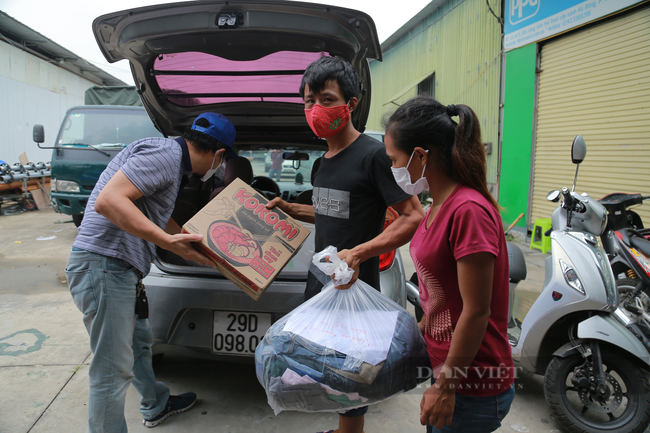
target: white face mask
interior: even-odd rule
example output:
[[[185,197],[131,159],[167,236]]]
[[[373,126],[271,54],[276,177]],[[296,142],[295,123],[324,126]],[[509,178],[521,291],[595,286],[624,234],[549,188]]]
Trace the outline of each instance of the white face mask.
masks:
[[[419,194],[425,190],[429,190],[429,185],[426,178],[424,176],[424,172],[426,168],[426,163],[423,169],[421,176],[415,183],[411,183],[411,177],[408,171],[408,167],[415,152],[413,152],[406,167],[397,167],[399,168],[390,167],[397,184],[408,194],[413,195]],[[428,150],[426,150],[427,154]]]
[[[211,178],[214,174],[221,166],[223,162],[223,155],[221,161],[216,167],[212,168],[213,167],[216,156],[216,151],[211,165],[211,168],[205,173],[201,179],[202,182],[205,182]]]

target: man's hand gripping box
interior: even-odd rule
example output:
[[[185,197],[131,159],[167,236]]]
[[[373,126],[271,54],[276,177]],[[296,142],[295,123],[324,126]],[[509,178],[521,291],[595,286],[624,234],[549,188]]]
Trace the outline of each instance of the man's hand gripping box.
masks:
[[[267,209],[268,200],[240,179],[236,179],[183,226],[183,233],[201,233],[204,237],[202,241],[193,245],[213,260],[220,272],[254,299],[258,300],[274,279],[299,249],[310,233],[309,230],[277,208]]]

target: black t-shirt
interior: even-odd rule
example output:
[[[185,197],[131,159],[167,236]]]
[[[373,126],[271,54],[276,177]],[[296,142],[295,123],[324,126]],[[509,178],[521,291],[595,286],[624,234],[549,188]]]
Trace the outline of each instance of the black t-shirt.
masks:
[[[387,207],[406,200],[410,197],[396,183],[390,169],[391,162],[387,155],[383,144],[367,135],[361,134],[354,142],[331,158],[322,157],[313,182],[313,193],[312,200],[315,210],[315,251],[319,252],[329,245],[336,247],[338,251],[352,248],[374,238],[382,232]],[[379,256],[372,258],[361,264],[359,278],[379,291]],[[317,277],[310,271],[307,284],[306,297],[309,298],[320,292],[322,285]]]

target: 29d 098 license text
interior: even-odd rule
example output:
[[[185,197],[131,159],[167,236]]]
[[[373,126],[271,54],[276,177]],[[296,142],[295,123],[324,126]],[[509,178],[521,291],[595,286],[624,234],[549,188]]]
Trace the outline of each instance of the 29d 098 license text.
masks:
[[[234,312],[228,311],[214,311],[214,317],[213,334],[212,351],[216,353],[220,353],[245,356],[254,356],[255,348],[264,336],[271,324],[271,314]]]

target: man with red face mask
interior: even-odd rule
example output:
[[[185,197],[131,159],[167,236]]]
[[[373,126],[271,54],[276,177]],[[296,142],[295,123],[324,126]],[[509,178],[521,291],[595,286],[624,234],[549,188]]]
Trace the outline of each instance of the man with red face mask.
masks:
[[[396,183],[391,171],[391,162],[382,143],[356,130],[349,117],[358,104],[359,81],[356,71],[348,62],[338,57],[323,57],[311,64],[304,73],[299,92],[304,99],[306,119],[314,134],[327,140],[328,150],[322,157],[313,181],[313,206],[287,202],[279,198],[273,199],[267,207],[276,206],[298,220],[315,223],[315,248],[318,252],[330,245],[335,246],[354,274],[350,283],[336,289],[347,289],[359,278],[379,291],[379,255],[396,249],[409,241],[424,215],[418,199],[405,193]],[[339,433],[362,433],[367,406],[339,415]],[[309,299],[319,293],[329,278],[313,265],[309,272],[305,297]],[[382,233],[387,206],[392,206],[400,216]]]

